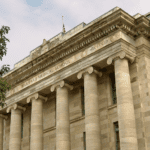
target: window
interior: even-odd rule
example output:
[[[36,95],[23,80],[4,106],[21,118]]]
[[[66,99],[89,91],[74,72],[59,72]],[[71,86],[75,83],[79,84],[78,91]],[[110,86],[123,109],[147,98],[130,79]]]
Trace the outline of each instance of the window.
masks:
[[[57,100],[55,96],[55,127],[57,122],[56,120],[57,118],[56,119],[57,113]]]
[[[112,100],[113,104],[116,104],[117,102],[116,93],[116,89],[115,78],[115,74],[114,73],[110,73],[109,75],[111,86],[112,96]]]
[[[84,150],[86,150],[86,132],[83,132],[83,138]]]
[[[81,97],[82,109],[82,115],[85,115],[85,101],[84,98],[85,100],[84,95],[84,88],[85,87],[81,86]]]
[[[115,133],[115,138],[116,146],[116,150],[120,150],[120,144],[119,133],[119,129],[118,122],[116,122],[114,123]]]
[[[23,113],[21,116],[21,138],[23,138]]]

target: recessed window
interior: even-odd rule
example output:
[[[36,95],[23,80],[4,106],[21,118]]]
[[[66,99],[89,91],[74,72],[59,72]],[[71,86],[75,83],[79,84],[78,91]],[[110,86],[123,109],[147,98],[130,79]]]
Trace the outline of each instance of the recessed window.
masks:
[[[23,138],[23,113],[21,116],[21,138]]]
[[[116,146],[116,150],[120,150],[120,142],[119,133],[119,129],[118,122],[116,122],[114,123],[115,135],[115,140]]]
[[[84,88],[85,87],[81,86],[81,97],[82,109],[82,115],[85,115],[85,99],[84,92]]]
[[[84,143],[83,147],[84,145],[84,150],[86,150],[86,132],[83,132],[83,145]]]
[[[110,73],[109,75],[111,87],[112,103],[115,104],[117,103],[116,90],[115,76],[115,74],[114,73]]]

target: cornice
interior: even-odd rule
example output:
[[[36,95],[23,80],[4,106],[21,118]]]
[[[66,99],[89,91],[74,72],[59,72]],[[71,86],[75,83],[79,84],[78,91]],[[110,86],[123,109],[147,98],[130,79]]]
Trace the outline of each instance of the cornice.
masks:
[[[135,38],[142,34],[148,38],[150,37],[150,33],[148,30],[149,25],[148,23],[148,19],[144,16],[142,16],[136,19],[131,16],[122,10],[120,9],[108,16],[99,20],[92,25],[84,29],[76,35],[63,42],[59,41],[55,43],[50,43],[49,41],[45,41],[43,42],[44,44],[40,46],[39,50],[35,53],[40,53],[44,47],[46,48],[47,46],[47,52],[37,57],[38,58],[35,57],[32,61],[13,72],[9,75],[4,77],[10,83],[12,79],[13,81],[14,82],[10,84],[13,86],[25,80],[31,76],[55,63],[69,55],[81,49],[102,38],[119,29],[126,32],[126,33],[134,38]],[[38,64],[40,67],[37,68]],[[23,74],[27,74],[25,75],[23,77]],[[140,25],[140,28],[137,27]],[[29,72],[28,74],[25,72]]]
[[[19,79],[18,77],[17,80],[11,85],[13,86],[18,83],[20,83],[20,81],[23,81],[32,75],[46,68],[47,67],[48,67],[52,64],[53,64],[59,60],[64,58],[65,57],[89,45],[97,40],[99,40],[99,39],[104,37],[105,36],[106,36],[110,33],[117,29],[115,25],[112,26],[107,29],[92,36],[91,36],[72,48],[62,52],[61,53],[59,56],[55,55],[56,56],[50,59],[52,60],[48,61],[44,59],[46,58],[43,56],[43,62],[47,62],[46,61],[48,62],[42,65],[42,63],[38,62],[38,66],[40,64],[41,66],[40,67],[35,69],[34,71],[32,68],[32,71],[24,76],[23,76]],[[29,71],[29,68],[30,70],[33,66],[34,68],[34,65],[30,65],[27,70]],[[42,60],[42,58],[37,58],[37,60]],[[47,59],[49,58],[48,56]],[[25,72],[24,70],[23,72]],[[19,76],[19,73],[18,74]]]
[[[8,92],[6,96],[7,97],[6,104],[8,105],[1,109],[2,112],[5,111],[6,107],[13,104],[17,102],[21,103],[21,101],[24,103],[23,101],[27,99],[27,97],[28,97],[37,92],[41,91],[46,88],[48,88],[55,83],[68,78],[69,82],[74,86],[70,80],[69,78],[77,73],[82,70],[92,65],[99,63],[101,63],[101,61],[105,60],[110,56],[116,53],[116,52],[120,52],[121,50],[126,51],[136,56],[136,51],[131,49],[123,43],[123,47],[121,43],[120,44],[121,39],[119,37],[121,36],[120,31],[118,33],[118,31],[114,34],[113,34],[105,39],[101,40],[100,40],[93,45],[88,48],[84,49],[82,50],[84,51],[79,52],[64,60],[64,62],[61,62],[55,65],[61,67],[58,70],[55,70],[55,66],[49,68],[42,72],[38,73],[38,75],[34,76],[33,76],[29,79],[13,88]],[[65,62],[69,62],[68,63],[67,65],[62,67],[61,66],[60,65]],[[107,66],[107,63],[104,67],[102,63],[99,67],[99,68],[103,68]],[[110,38],[111,39],[112,37],[113,41],[112,42],[108,40],[106,40]],[[107,44],[103,47],[102,43]],[[83,61],[79,61],[83,58],[84,58]],[[76,56],[82,56],[77,58]],[[95,49],[92,48],[96,47],[95,48]],[[52,74],[56,73],[55,74],[55,75]],[[84,55],[87,54],[89,55]]]
[[[148,18],[144,16],[140,16],[140,17],[136,19],[136,23],[137,27],[141,26],[142,25],[146,25],[144,26],[149,27],[150,23]]]
[[[138,45],[136,52],[137,50],[137,56],[138,58],[143,56],[143,55],[148,57],[149,59],[150,57],[150,47],[147,46],[143,44],[139,46]]]

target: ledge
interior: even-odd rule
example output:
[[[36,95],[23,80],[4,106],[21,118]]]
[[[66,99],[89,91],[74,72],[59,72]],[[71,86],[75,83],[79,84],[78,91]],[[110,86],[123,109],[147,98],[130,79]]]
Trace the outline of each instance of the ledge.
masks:
[[[117,104],[114,104],[110,106],[109,105],[107,109],[109,110],[114,108],[117,107]]]
[[[70,124],[71,124],[75,122],[79,121],[86,118],[84,117],[86,116],[83,116],[70,120]],[[43,133],[45,133],[56,129],[56,126],[51,127],[44,130],[43,129]]]

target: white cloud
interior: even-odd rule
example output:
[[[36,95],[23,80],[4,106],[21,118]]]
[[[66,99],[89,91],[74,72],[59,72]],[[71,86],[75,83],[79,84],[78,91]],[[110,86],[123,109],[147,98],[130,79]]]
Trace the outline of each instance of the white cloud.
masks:
[[[55,35],[60,32],[60,30],[57,22],[57,18],[53,15],[48,12],[42,11],[40,8],[34,9],[29,8],[23,1],[21,4],[19,0],[15,0],[14,3],[10,3],[7,1],[3,2],[1,6],[5,9],[7,14],[6,17],[1,15],[0,14],[0,19],[1,25],[6,25],[10,26],[11,30],[7,36],[10,40],[10,42],[7,46],[8,50],[7,54],[4,58],[3,56],[2,64],[9,64],[11,65],[11,69],[15,66],[13,65],[30,54],[31,49],[32,50],[41,44],[44,38],[48,40],[49,38],[54,36]],[[51,19],[57,23],[51,23]],[[17,8],[18,5],[18,10]]]

